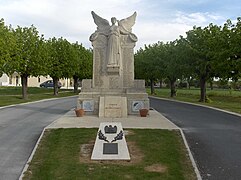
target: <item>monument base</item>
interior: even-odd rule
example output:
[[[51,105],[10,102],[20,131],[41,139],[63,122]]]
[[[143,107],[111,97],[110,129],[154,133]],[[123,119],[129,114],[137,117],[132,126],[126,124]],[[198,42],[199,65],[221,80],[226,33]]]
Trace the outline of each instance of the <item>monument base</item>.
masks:
[[[85,84],[90,85],[92,83],[85,80],[87,82],[83,82],[83,86],[82,91],[79,95],[77,102],[77,108],[83,108],[86,115],[99,115],[99,117],[105,117],[116,118],[127,117],[127,115],[132,115],[139,114],[139,109],[145,108],[149,110],[149,102],[148,95],[145,91],[144,81],[138,80],[135,81],[135,86],[131,88],[113,89],[96,88],[92,88],[89,86],[85,86]]]

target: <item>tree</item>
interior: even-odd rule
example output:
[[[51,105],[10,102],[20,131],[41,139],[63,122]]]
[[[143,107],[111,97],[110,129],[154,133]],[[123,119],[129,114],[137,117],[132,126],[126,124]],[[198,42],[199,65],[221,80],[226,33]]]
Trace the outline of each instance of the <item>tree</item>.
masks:
[[[219,43],[220,37],[219,39],[221,32],[221,27],[211,24],[210,25],[202,29],[201,27],[196,27],[194,26],[193,30],[188,31],[187,34],[187,38],[186,38],[189,45],[190,51],[188,52],[190,52],[188,56],[192,58],[192,67],[200,82],[200,91],[201,89],[200,98],[199,102],[205,102],[207,101],[206,90],[206,83],[208,79],[214,76],[215,76],[215,71],[216,65],[220,62],[215,53],[216,51],[218,41]]]
[[[47,72],[53,80],[54,86],[54,95],[57,96],[58,94],[58,82],[60,78],[71,78],[74,73],[75,64],[71,61],[75,58],[74,48],[72,46],[67,40],[62,38],[63,37],[56,39],[55,37],[50,39],[45,43],[47,43],[48,51],[48,65],[49,67]]]
[[[7,63],[7,62],[11,60],[11,55],[13,54],[12,52],[14,48],[15,44],[15,43],[12,31],[11,32],[11,27],[7,27],[5,24],[3,19],[0,19],[0,78],[5,71],[6,71],[5,67]]]
[[[19,26],[14,30],[13,28],[13,34],[15,42],[14,50],[12,51],[11,58],[4,67],[6,72],[11,75],[13,72],[17,72],[21,77],[22,91],[22,95],[23,99],[27,99],[27,82],[28,78],[30,75],[35,76],[42,75],[45,71],[45,62],[44,53],[42,50],[44,42],[44,40],[43,36],[39,36],[39,34],[36,28],[32,25],[31,27],[25,27],[23,28]]]
[[[241,76],[241,18],[239,17],[236,24],[234,24],[229,20],[225,23],[223,27],[211,24],[203,28],[194,26],[192,30],[186,32],[187,36],[186,38],[181,37],[178,40],[164,44],[159,42],[157,44],[149,45],[145,45],[144,49],[140,48],[135,55],[135,76],[138,78],[143,78],[146,80],[152,80],[151,92],[154,93],[153,80],[162,77],[166,77],[170,80],[171,96],[175,96],[176,92],[175,85],[176,80],[185,78],[189,82],[194,79],[198,79],[200,86],[200,97],[199,101],[204,102],[208,100],[206,93],[206,83],[216,77],[222,78],[223,80],[227,80],[231,77],[233,81],[238,81]]]
[[[90,78],[91,78],[92,74],[92,51],[84,48],[81,43],[80,46],[77,41],[73,46],[75,50],[75,58],[73,61],[73,62],[75,65],[74,74],[73,72],[74,86],[74,92],[77,93],[78,91],[78,84],[79,80]]]
[[[238,17],[237,20],[236,24],[234,25],[231,24],[231,30],[230,37],[231,45],[230,56],[229,60],[231,61],[231,67],[230,71],[231,73],[231,77],[236,83],[240,77],[241,78],[241,43],[241,17]]]
[[[234,82],[237,82],[241,76],[241,49],[240,51],[241,46],[240,44],[241,36],[240,38],[241,32],[241,18],[237,18],[237,23],[235,24],[232,23],[231,20],[227,20],[222,29],[220,37],[221,37],[219,41],[216,46],[216,50],[215,54],[217,55],[220,60],[216,67],[217,72],[217,76],[227,81],[231,78]]]
[[[134,55],[134,65],[135,69],[134,67],[135,73],[134,71],[135,75],[135,79],[145,79],[146,81],[145,75],[144,77],[143,66],[142,64],[145,58],[144,55],[144,51],[141,47]]]
[[[165,74],[165,67],[166,69],[164,56],[165,52],[165,46],[163,42],[158,41],[158,42],[154,48],[156,49],[154,50],[153,55],[155,56],[156,62],[155,60],[156,70],[156,78],[159,80],[160,84],[160,89],[162,86],[162,82],[165,77],[166,79]]]
[[[178,40],[173,41],[165,44],[164,66],[165,67],[164,70],[165,78],[166,76],[169,80],[170,84],[170,96],[172,97],[176,96],[176,83],[177,79],[181,79],[185,73],[186,74],[187,74],[189,67],[189,65],[187,61],[186,54],[185,54],[187,51],[186,45],[187,46],[186,42],[182,37]]]
[[[154,81],[161,78],[162,76],[162,72],[161,67],[162,69],[160,58],[162,57],[160,53],[161,53],[160,48],[159,49],[160,44],[164,44],[161,42],[159,42],[153,45],[145,46],[145,50],[141,49],[135,54],[135,77],[138,79],[145,79],[146,81],[150,80],[151,86],[151,94],[153,94],[155,93],[154,88]]]

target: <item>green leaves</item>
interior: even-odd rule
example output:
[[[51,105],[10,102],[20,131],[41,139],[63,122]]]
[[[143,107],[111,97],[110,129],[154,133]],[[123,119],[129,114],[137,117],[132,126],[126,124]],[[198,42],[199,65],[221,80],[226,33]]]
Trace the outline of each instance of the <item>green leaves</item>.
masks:
[[[175,41],[166,43],[166,44],[159,42],[155,44],[147,46],[145,46],[145,49],[140,49],[135,55],[135,73],[137,78],[142,78],[147,80],[150,79],[159,79],[163,77],[168,77],[174,79],[181,78],[184,73],[185,73],[187,65],[186,66],[185,60],[185,56],[184,54],[185,50],[186,42],[182,40],[177,40]]]
[[[78,79],[82,79],[91,77],[92,73],[92,52],[88,50],[86,50],[83,46],[78,44],[77,42],[74,44],[69,43],[66,39],[60,38],[56,39],[55,37],[53,38],[48,40],[46,43],[48,51],[47,50],[48,68],[47,74],[51,76],[54,79],[66,78],[70,78],[72,77],[74,78],[74,82],[77,83]],[[76,84],[75,87],[75,92],[77,87],[77,85]]]
[[[48,74],[52,77],[62,78],[65,77],[69,77],[72,72],[71,71],[71,66],[72,64],[70,63],[71,59],[71,45],[67,40],[62,38],[56,39],[57,38],[52,38],[47,41],[48,47],[48,59],[49,65]]]
[[[165,43],[159,42],[152,45],[145,45],[145,49],[139,49],[135,55],[135,74],[137,78],[142,78],[148,80],[161,78],[167,78],[172,82],[183,78],[190,79],[196,78],[200,80],[200,84],[203,84],[202,91],[205,92],[205,85],[207,80],[214,77],[217,77],[226,79],[231,78],[236,81],[241,77],[241,19],[240,16],[237,20],[236,24],[234,24],[229,20],[222,26],[218,26],[210,23],[208,26],[203,28],[194,26],[192,30],[186,32],[186,38],[182,37],[182,36],[177,40]],[[205,100],[205,97],[201,98]]]
[[[162,55],[164,51],[163,50],[163,44],[162,42],[158,42],[158,43],[152,45],[146,46],[145,44],[145,49],[141,49],[138,51],[137,52],[134,57],[135,61],[135,78],[140,79],[145,79],[147,80],[152,79],[154,80],[162,77],[163,76],[163,72],[161,68],[164,68],[162,59],[163,57]]]
[[[88,78],[92,73],[92,52],[86,49],[81,45],[77,43],[73,44],[69,43],[66,39],[60,38],[56,39],[55,37],[51,39],[50,39],[45,43],[47,43],[48,51],[48,56],[49,68],[48,73],[51,77],[64,78],[70,78],[74,76],[75,75],[82,79],[84,78]]]
[[[44,57],[42,56],[43,52],[43,48],[44,42],[43,36],[39,36],[38,33],[37,29],[32,25],[31,27],[25,27],[23,28],[19,26],[14,30],[11,31],[12,34],[14,39],[14,43],[12,47],[11,55],[11,59],[7,62],[5,71],[9,74],[16,72],[20,74],[20,75],[25,74],[29,75],[36,76],[43,74],[44,70],[44,64],[46,63]]]
[[[4,71],[5,72],[7,62],[11,60],[11,56],[13,55],[13,51],[15,43],[13,36],[13,33],[10,31],[12,30],[11,27],[7,27],[5,24],[3,19],[1,19],[0,22],[0,77]]]
[[[70,78],[74,76],[82,79],[91,77],[92,73],[92,54],[91,50],[86,50],[83,46],[78,44],[79,43],[72,44],[63,38],[57,38],[53,37],[48,40],[45,40],[43,35],[39,35],[37,28],[33,26],[27,27],[22,27],[18,26],[14,30],[10,25],[9,27],[5,26],[3,18],[0,21],[0,77],[3,73],[12,74],[16,72],[22,77],[24,78],[24,88],[23,97],[26,98],[27,88],[27,78],[30,76],[45,76],[50,75],[56,81],[61,78]]]
[[[83,79],[91,78],[92,74],[92,63],[93,65],[92,58],[92,51],[83,47],[82,44],[78,44],[78,42],[74,43],[76,44],[72,44],[72,45],[74,49],[74,57],[73,61],[74,67],[74,72],[73,76],[75,76],[82,80]]]

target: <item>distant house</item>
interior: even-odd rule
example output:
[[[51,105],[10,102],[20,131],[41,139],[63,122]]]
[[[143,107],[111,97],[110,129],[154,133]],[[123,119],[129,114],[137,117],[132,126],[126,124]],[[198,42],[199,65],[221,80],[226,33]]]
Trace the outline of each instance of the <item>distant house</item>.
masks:
[[[8,86],[9,84],[9,76],[8,78],[7,74],[3,74],[0,78],[0,86]]]
[[[3,74],[1,78],[0,76],[0,86],[21,86],[21,78],[19,74],[17,73],[13,73],[12,75],[8,76],[7,74]],[[28,87],[39,87],[40,84],[48,80],[52,80],[52,79],[49,75],[47,76],[40,76],[36,77],[30,76],[28,79]],[[65,88],[72,88],[73,86],[73,81],[74,80],[65,78],[66,79],[62,79],[58,80],[62,83],[62,87]]]

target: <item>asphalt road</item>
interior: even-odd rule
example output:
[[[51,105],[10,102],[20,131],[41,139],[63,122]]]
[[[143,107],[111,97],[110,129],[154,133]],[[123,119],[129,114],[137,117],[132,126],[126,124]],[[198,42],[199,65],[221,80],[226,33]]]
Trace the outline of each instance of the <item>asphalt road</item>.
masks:
[[[15,105],[17,106],[1,109],[0,110],[0,180],[13,180],[18,179],[24,166],[30,155],[44,127],[48,125],[55,120],[76,106],[76,101],[77,97],[71,97],[67,98],[62,98],[60,99],[41,102],[22,105]]]
[[[150,103],[152,107],[161,113],[183,130],[199,170],[203,179],[204,180],[241,180],[241,117],[208,108],[170,101],[150,98]]]

